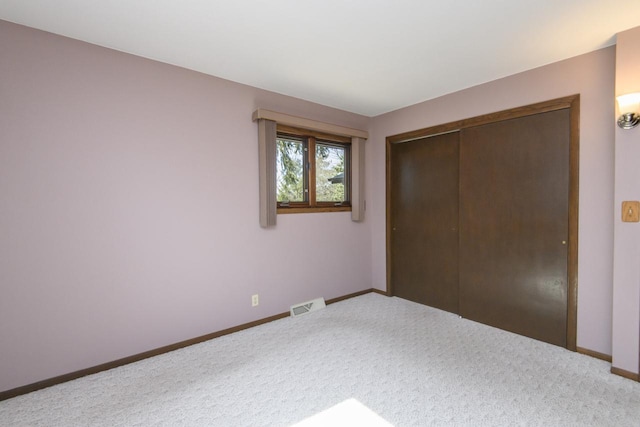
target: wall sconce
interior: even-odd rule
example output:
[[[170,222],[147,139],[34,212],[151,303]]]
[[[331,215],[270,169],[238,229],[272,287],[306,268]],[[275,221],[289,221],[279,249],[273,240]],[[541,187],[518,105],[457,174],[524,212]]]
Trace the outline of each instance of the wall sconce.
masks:
[[[621,114],[617,121],[618,126],[623,129],[631,129],[637,126],[640,122],[640,92],[638,93],[631,93],[618,96],[617,99],[619,110]]]

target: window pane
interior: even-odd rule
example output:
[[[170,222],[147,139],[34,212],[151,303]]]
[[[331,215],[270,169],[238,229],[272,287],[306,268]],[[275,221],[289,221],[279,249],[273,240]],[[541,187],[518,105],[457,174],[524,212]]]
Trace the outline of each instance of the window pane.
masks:
[[[345,183],[345,179],[346,151],[345,147],[321,143],[316,143],[316,200],[319,202],[342,202],[346,200]]]
[[[293,139],[278,138],[276,158],[277,164],[277,202],[301,202],[306,200],[305,193],[304,164],[304,154],[305,144],[301,141]]]

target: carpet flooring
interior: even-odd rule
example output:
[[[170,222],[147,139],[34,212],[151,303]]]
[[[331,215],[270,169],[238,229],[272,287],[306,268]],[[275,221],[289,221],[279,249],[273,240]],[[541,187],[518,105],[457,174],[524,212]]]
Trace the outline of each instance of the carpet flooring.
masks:
[[[286,318],[149,359],[0,402],[0,426],[317,426],[321,425],[418,426],[640,426],[640,383],[609,374],[610,363],[463,319],[455,315],[397,298],[390,298],[372,293],[330,305],[325,309],[294,318]]]

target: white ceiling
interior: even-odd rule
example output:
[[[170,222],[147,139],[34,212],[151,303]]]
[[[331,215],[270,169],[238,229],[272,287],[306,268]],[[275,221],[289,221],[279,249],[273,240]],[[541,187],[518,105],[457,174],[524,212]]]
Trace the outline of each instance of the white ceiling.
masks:
[[[374,116],[472,86],[614,44],[616,33],[640,25],[640,1],[632,0],[423,0],[0,0],[0,19],[6,20],[265,89],[368,116]]]

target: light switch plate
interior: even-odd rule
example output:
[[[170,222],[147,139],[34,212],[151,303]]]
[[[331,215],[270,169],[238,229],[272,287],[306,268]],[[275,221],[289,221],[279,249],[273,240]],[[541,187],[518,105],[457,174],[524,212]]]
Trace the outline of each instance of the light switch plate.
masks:
[[[623,201],[622,204],[622,222],[640,222],[640,201]]]

